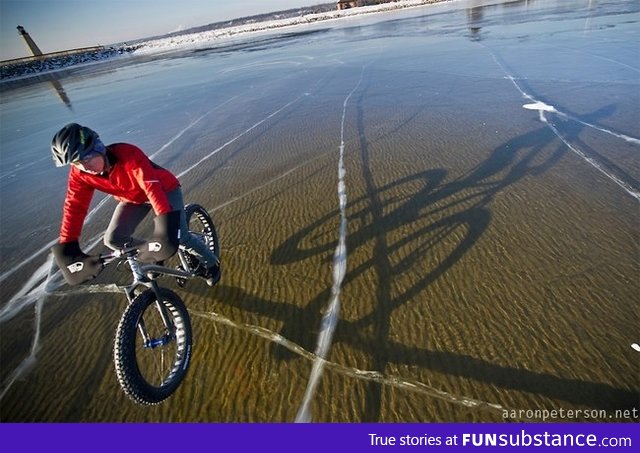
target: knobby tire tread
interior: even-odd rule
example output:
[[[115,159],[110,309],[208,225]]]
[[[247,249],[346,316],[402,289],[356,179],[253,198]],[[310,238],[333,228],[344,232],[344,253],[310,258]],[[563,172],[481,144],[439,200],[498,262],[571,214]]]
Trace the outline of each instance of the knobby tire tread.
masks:
[[[207,244],[214,254],[220,259],[220,246],[218,236],[213,222],[209,214],[203,206],[194,203],[192,203],[185,206],[185,210],[187,225],[189,225],[192,216],[196,215],[202,224],[210,230],[205,233],[207,240]]]
[[[125,393],[134,401],[143,405],[154,405],[160,403],[171,395],[177,388],[185,376],[190,362],[192,342],[192,331],[188,312],[182,300],[171,290],[164,288],[159,288],[163,303],[172,321],[176,323],[176,317],[181,318],[181,326],[174,341],[185,341],[185,347],[184,354],[177,363],[174,357],[174,370],[170,378],[159,387],[155,387],[147,382],[139,371],[136,358],[136,338],[139,334],[138,327],[138,320],[148,308],[157,309],[149,306],[155,303],[156,299],[155,293],[150,289],[145,291],[136,297],[123,314],[117,329],[114,345],[114,362],[118,379]]]

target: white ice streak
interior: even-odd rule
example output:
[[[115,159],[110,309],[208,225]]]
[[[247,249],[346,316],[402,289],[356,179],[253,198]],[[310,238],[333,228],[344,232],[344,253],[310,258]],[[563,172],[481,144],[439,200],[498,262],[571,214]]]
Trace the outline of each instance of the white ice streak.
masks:
[[[53,256],[49,255],[46,261],[34,273],[19,292],[15,294],[12,298],[0,311],[0,324],[10,319],[18,313],[26,306],[35,303],[34,332],[29,355],[12,371],[3,384],[0,393],[0,400],[4,398],[5,394],[19,378],[33,367],[37,361],[37,354],[40,348],[40,342],[41,324],[43,305],[47,295],[62,295],[92,293],[118,292],[122,290],[114,284],[108,285],[93,285],[74,288],[64,291],[57,290],[64,284],[61,274],[53,260]]]
[[[386,375],[381,372],[372,370],[363,370],[353,367],[348,367],[338,363],[327,361],[322,361],[325,366],[340,374],[364,381],[375,382],[382,385],[387,385],[400,389],[418,393],[454,404],[470,408],[492,412],[500,416],[508,409],[498,404],[475,399],[470,397],[457,395],[441,390],[419,381],[414,381],[398,376]],[[203,318],[252,334],[282,346],[305,359],[314,361],[319,358],[314,354],[279,334],[263,327],[249,324],[238,323],[224,316],[214,312],[201,312],[189,309],[192,315]]]
[[[47,278],[52,262],[51,254],[46,261],[33,273],[23,286],[0,310],[0,324],[1,324],[12,318],[23,309],[27,306],[34,303],[41,298],[45,293],[45,286],[47,282]]]
[[[602,127],[585,122],[577,118],[572,116],[565,113],[556,111],[557,114],[564,117],[577,122],[583,125],[611,135],[624,140],[629,143],[640,145],[640,139],[623,134],[614,132]]]
[[[531,110],[538,110],[540,113],[540,117],[541,121],[546,121],[543,118],[542,112],[546,112],[555,113],[562,117],[575,121],[583,125],[600,131],[624,140],[633,144],[640,145],[640,139],[628,136],[628,135],[617,133],[602,127],[589,123],[583,121],[578,118],[557,110],[555,107],[548,105],[540,101],[534,103],[524,104],[523,108]]]
[[[35,302],[34,334],[29,355],[18,365],[6,379],[0,393],[0,400],[4,397],[7,392],[18,379],[25,373],[32,368],[36,361],[36,356],[40,346],[41,317],[44,300],[43,294],[47,289],[49,282],[53,277],[52,255],[40,266],[23,287],[0,311],[0,324],[14,316],[26,306]]]
[[[300,100],[300,99],[307,94],[302,94],[295,99],[286,104],[270,114],[247,129],[243,132],[229,140],[225,143],[206,155],[197,162],[181,172],[176,176],[180,178],[191,171],[202,163],[207,160],[214,155],[239,139],[250,132],[254,129],[281,112],[287,108]]]
[[[608,172],[600,165],[598,161],[588,156],[578,148],[575,147],[564,138],[553,124],[549,123],[545,117],[544,121],[561,141],[562,140],[568,148],[606,176],[622,188],[628,193],[639,201],[640,201],[640,192],[635,189],[631,186],[614,175]]]
[[[159,155],[163,151],[171,145],[189,130],[197,124],[203,119],[215,111],[227,104],[239,96],[233,96],[233,97],[222,103],[218,105],[214,108],[208,111],[199,117],[184,128],[177,134],[155,152],[149,156],[151,160],[152,159]]]
[[[21,268],[39,256],[43,253],[48,251],[53,245],[57,243],[58,239],[57,238],[50,241],[19,263],[15,265],[12,265],[10,270],[6,271],[0,275],[0,282],[4,281],[5,279],[9,277]],[[85,222],[88,222],[107,201],[110,197],[104,197],[87,215]]]
[[[61,275],[54,262],[52,254],[47,259],[30,277],[21,288],[10,299],[0,310],[0,324],[7,321],[12,318],[23,309],[29,305],[43,298],[47,294],[53,292],[65,283],[61,279]],[[7,272],[0,277],[0,282],[9,276],[19,268],[29,262],[40,254],[46,251],[57,242],[57,239],[50,242],[10,271]],[[92,238],[86,247],[87,251],[93,249],[102,239],[102,234]],[[90,218],[105,202],[109,198],[103,198],[89,214],[86,218]]]
[[[41,297],[35,305],[35,331],[29,355],[17,366],[7,378],[3,384],[0,394],[0,400],[3,399],[7,392],[18,379],[35,365],[36,361],[36,355],[39,349],[41,319],[43,304],[43,300]]]
[[[347,193],[345,181],[346,171],[344,164],[344,137],[346,110],[350,98],[359,87],[363,79],[364,66],[357,84],[344,100],[341,123],[341,141],[339,149],[338,180],[338,194],[340,214],[339,241],[334,253],[333,266],[333,283],[331,291],[331,298],[322,320],[316,350],[316,357],[302,403],[298,411],[295,422],[311,422],[310,406],[325,365],[327,356],[332,343],[333,334],[337,325],[340,311],[340,297],[342,283],[346,274],[347,264],[347,249],[346,245],[347,225],[346,207],[347,203]]]
[[[539,113],[539,117],[541,121],[546,123],[546,118],[543,112],[558,112],[553,106],[548,105],[543,102],[538,101],[538,102],[523,105],[523,108],[531,110],[537,110]]]
[[[543,102],[539,101],[537,102],[523,105],[523,108],[531,110],[536,110],[550,112],[557,112],[557,110],[552,106],[546,104]]]
[[[569,115],[559,111],[554,107],[536,99],[522,89],[515,79],[498,60],[496,56],[492,51],[488,49],[497,65],[502,69],[505,74],[507,79],[511,81],[518,91],[527,99],[532,102],[523,106],[525,108],[539,111],[540,120],[547,125],[562,142],[572,151],[581,158],[603,174],[633,197],[640,201],[640,192],[608,171],[596,160],[588,156],[565,139],[554,125],[548,121],[545,112],[554,113],[573,120],[574,118]],[[602,128],[596,127],[596,129],[620,137],[622,136]],[[586,126],[595,127],[579,120],[575,119]],[[630,137],[623,136],[633,140],[637,140]]]

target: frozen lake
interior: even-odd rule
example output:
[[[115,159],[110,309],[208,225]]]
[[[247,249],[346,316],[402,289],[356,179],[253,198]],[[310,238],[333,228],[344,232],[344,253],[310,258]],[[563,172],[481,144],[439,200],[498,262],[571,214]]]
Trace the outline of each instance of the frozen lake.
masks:
[[[256,422],[293,421],[305,409],[314,422],[502,421],[505,411],[561,408],[603,411],[596,419],[638,406],[640,360],[631,344],[640,342],[638,303],[640,196],[640,4],[635,1],[544,0],[458,1],[254,33],[75,69],[44,80],[0,85],[0,291],[1,417],[3,421],[209,421]],[[48,146],[55,132],[70,121],[97,129],[105,143],[127,141],[142,147],[156,162],[180,175],[186,200],[202,203],[214,216],[222,246],[223,279],[215,289],[194,281],[183,290],[166,281],[186,302],[192,316],[195,349],[189,374],[177,393],[163,405],[149,409],[131,404],[118,387],[111,356],[113,334],[126,301],[106,284],[126,282],[126,273],[108,269],[90,287],[71,294],[45,296],[42,288],[50,265],[49,249],[57,238],[68,170],[54,167]],[[96,197],[82,236],[85,248],[101,237],[116,203]],[[314,388],[314,352],[325,350],[327,360]],[[336,325],[322,320],[328,310],[336,316]]]

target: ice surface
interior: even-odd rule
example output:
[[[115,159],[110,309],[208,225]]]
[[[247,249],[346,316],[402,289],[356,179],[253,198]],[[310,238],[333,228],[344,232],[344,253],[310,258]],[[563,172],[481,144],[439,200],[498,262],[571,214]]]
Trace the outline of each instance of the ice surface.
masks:
[[[295,173],[320,160],[332,175],[326,197],[334,201],[330,211],[340,218],[330,240],[335,253],[326,257],[333,272],[332,298],[323,307],[327,317],[317,342],[316,376],[320,377],[340,309],[340,288],[350,271],[350,230],[353,184],[364,175],[352,168],[370,145],[364,132],[383,130],[374,140],[389,145],[390,159],[414,164],[401,150],[461,155],[459,166],[484,151],[487,141],[501,153],[496,168],[479,163],[479,171],[491,176],[506,167],[519,153],[509,147],[524,142],[519,154],[553,146],[558,160],[572,160],[566,173],[553,175],[563,191],[582,190],[579,194],[587,205],[603,190],[618,197],[607,207],[613,215],[639,192],[638,139],[639,89],[637,52],[639,11],[636,2],[600,2],[592,9],[577,1],[561,2],[540,0],[533,2],[456,2],[365,17],[361,14],[381,8],[341,12],[356,17],[325,21],[313,17],[220,31],[146,42],[132,57],[59,74],[59,88],[52,89],[51,80],[35,80],[19,85],[3,85],[0,116],[1,261],[0,281],[6,289],[0,322],[9,324],[16,314],[44,300],[50,246],[56,241],[67,173],[53,166],[49,152],[50,137],[64,124],[75,120],[98,129],[106,142],[129,141],[140,145],[160,164],[172,169],[196,196],[210,198],[209,210],[227,208],[258,193],[265,193]],[[106,198],[96,199],[84,230],[86,250],[96,248],[114,205]],[[540,157],[522,160],[509,176],[515,178]],[[242,215],[227,219],[227,228],[238,228]],[[36,346],[19,373],[35,362]],[[290,159],[273,160],[285,149]],[[39,325],[36,321],[34,346],[39,342]],[[581,188],[586,177],[593,188]],[[464,127],[448,128],[452,120]],[[69,100],[61,102],[60,88]],[[504,198],[523,194],[504,192]],[[338,12],[321,18],[337,19]]]

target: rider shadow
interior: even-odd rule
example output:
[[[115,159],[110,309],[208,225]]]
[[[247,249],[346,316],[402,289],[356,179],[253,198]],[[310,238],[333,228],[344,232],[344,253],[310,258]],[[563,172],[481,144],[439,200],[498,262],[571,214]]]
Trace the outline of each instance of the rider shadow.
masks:
[[[375,189],[369,165],[369,145],[361,133],[362,169],[368,188],[367,196],[356,199],[349,206],[349,224],[355,224],[357,219],[369,219],[368,223],[347,235],[348,249],[352,251],[370,241],[375,241],[374,255],[371,259],[348,271],[343,285],[347,287],[366,272],[375,271],[378,277],[375,306],[372,312],[355,320],[341,319],[333,340],[371,355],[371,369],[383,372],[389,364],[414,366],[490,384],[502,388],[531,393],[590,407],[604,409],[632,407],[637,396],[634,392],[601,383],[562,378],[549,374],[496,364],[491,361],[452,352],[435,351],[399,343],[389,337],[392,312],[414,298],[458,262],[476,243],[492,222],[489,205],[496,195],[523,178],[543,174],[567,153],[562,143],[552,152],[544,149],[556,136],[545,127],[513,139],[498,148],[482,163],[460,178],[446,183],[447,171],[442,169],[429,170],[406,177]],[[269,301],[235,288],[221,286],[217,289],[238,308],[283,322],[280,335],[309,351],[314,350],[322,313],[331,294],[330,288],[323,290],[304,307],[295,304]],[[316,255],[330,255],[336,246],[336,242],[303,249],[309,237],[320,236],[327,222],[332,222],[340,213],[336,210],[295,234],[272,253],[272,263],[282,265],[308,259]],[[453,249],[416,283],[395,296],[391,291],[391,279],[415,265],[449,236],[462,227],[465,233]],[[399,246],[418,243],[399,263],[393,263],[389,258],[394,250],[386,238],[388,233],[408,223],[425,220],[424,226],[410,234]],[[378,421],[380,417],[383,385],[372,382],[367,384],[362,421]],[[385,196],[389,191],[404,184],[421,185],[412,195],[402,198]],[[298,356],[275,343],[271,352],[280,360],[289,360]],[[451,212],[436,220],[430,219],[440,211]],[[420,244],[420,239],[427,236],[429,241]]]
[[[373,254],[368,260],[348,270],[343,283],[344,288],[373,270],[376,276],[375,305],[371,312],[355,321],[340,321],[334,337],[336,343],[344,342],[365,352],[375,351],[370,360],[370,369],[383,371],[399,357],[407,358],[407,351],[398,352],[404,346],[390,347],[390,326],[393,312],[404,304],[418,297],[425,289],[449,270],[472,248],[490,225],[491,215],[488,204],[498,192],[533,171],[542,170],[542,166],[531,168],[526,164],[538,154],[539,148],[531,150],[515,166],[510,162],[514,141],[495,151],[489,160],[461,179],[446,183],[447,171],[442,169],[430,170],[407,177],[376,189],[368,165],[368,144],[361,134],[361,146],[363,157],[363,174],[367,187],[368,198],[363,197],[352,202],[349,209],[350,226],[357,223],[363,226],[347,235],[347,249],[353,251],[373,241]],[[327,287],[305,307],[299,309],[284,321],[280,334],[310,351],[314,350],[320,318],[332,292]],[[306,259],[316,254],[328,254],[336,247],[334,242],[310,249],[300,249],[299,244],[309,243],[306,239],[323,230],[323,225],[339,216],[337,210],[296,234],[274,251],[272,262],[277,265]],[[446,248],[449,252],[411,286],[405,288],[398,294],[392,287],[392,279],[421,264],[425,257],[439,253]],[[379,420],[382,385],[370,382],[367,387],[363,420],[374,421]],[[411,223],[420,226],[395,244],[390,244],[387,238],[389,234]],[[387,194],[403,185],[421,188],[405,200],[399,200]],[[420,366],[432,367],[432,352],[425,350],[417,353],[411,361]],[[478,368],[474,366],[462,366],[466,361],[452,352],[446,363],[457,363],[462,370]],[[290,352],[276,345],[273,350],[277,357],[285,359],[290,358]],[[558,149],[543,165],[551,166],[564,152]],[[398,255],[401,248],[410,251],[393,263],[390,257]],[[490,183],[491,178],[507,169],[511,165],[507,175]],[[525,137],[519,147],[527,147],[532,145]],[[453,237],[462,237],[455,245],[451,244]],[[486,363],[492,371],[503,369]],[[455,373],[457,368],[445,367],[447,372]],[[361,332],[367,332],[364,344]],[[481,381],[484,376],[472,376]]]
[[[362,177],[365,182],[367,195],[350,202],[348,217],[351,226],[355,223],[363,225],[355,231],[348,230],[347,249],[352,251],[374,240],[374,257],[346,274],[344,287],[373,267],[381,286],[377,291],[378,309],[389,313],[414,297],[453,266],[477,241],[490,223],[491,215],[488,205],[495,195],[526,176],[541,174],[556,163],[566,152],[562,145],[541,163],[533,163],[542,159],[540,153],[555,137],[552,131],[544,127],[515,138],[494,150],[490,157],[464,176],[450,182],[445,182],[448,172],[444,169],[434,169],[403,178],[381,187],[376,187],[371,169],[369,145],[365,132],[362,103],[366,92],[366,87],[357,103],[357,126],[359,133],[362,164]],[[420,261],[423,256],[446,239],[451,233],[464,229],[464,237],[448,255],[417,283],[398,296],[392,298],[387,277],[400,274]],[[281,265],[304,260],[317,254],[330,254],[336,247],[335,241],[312,248],[302,248],[306,238],[318,236],[324,225],[339,216],[337,209],[294,235],[274,251],[271,263]],[[328,287],[307,306],[308,316],[283,328],[283,334],[295,334],[300,321],[318,324],[317,319],[331,291]],[[388,234],[414,222],[421,227],[391,247],[387,241]],[[427,243],[417,246],[398,263],[394,265],[389,258],[399,248],[419,241],[424,237],[429,237]],[[400,200],[388,195],[403,185],[421,187],[411,196]],[[361,325],[373,322],[373,318],[389,318],[376,313],[359,320]],[[302,338],[298,338],[305,347],[311,346]]]
[[[371,360],[372,370],[384,371],[390,363],[418,366],[456,376],[469,378],[504,388],[539,394],[577,404],[600,408],[632,408],[637,395],[630,391],[614,388],[604,384],[559,378],[553,375],[498,365],[470,356],[411,347],[393,342],[389,332],[393,311],[418,296],[426,288],[457,263],[474,246],[491,222],[490,203],[498,194],[524,178],[541,175],[554,166],[568,151],[561,142],[552,152],[545,149],[558,137],[548,128],[544,127],[514,138],[494,150],[488,159],[462,177],[444,184],[445,171],[432,171],[417,176],[423,178],[424,190],[397,210],[384,215],[388,208],[380,196],[387,188],[376,190],[369,163],[369,147],[365,135],[361,133],[362,173],[367,186],[372,223],[382,223],[387,225],[375,239],[376,256],[370,263],[377,275],[376,310],[352,323],[341,323],[336,333],[336,342],[344,342],[365,352],[376,351]],[[440,230],[450,233],[466,228],[466,232],[455,248],[415,285],[405,289],[403,293],[393,297],[388,276],[401,275],[438,246],[435,242],[418,248],[402,263],[394,265],[389,259],[394,250],[387,242],[386,233],[397,227],[394,223],[399,218],[401,223],[414,221],[411,214],[431,216],[438,210],[452,213],[448,216],[431,222],[429,226],[417,231],[407,242],[412,242],[433,231]],[[368,388],[363,420],[378,421],[381,413],[382,384],[371,383]],[[606,106],[589,116],[596,118],[610,114],[610,109]],[[373,329],[373,342],[365,333],[365,328]],[[579,129],[569,135],[569,140],[577,140]],[[442,182],[436,187],[426,181],[430,179]],[[443,242],[448,238],[446,233],[437,238]]]
[[[390,363],[414,365],[503,387],[542,395],[592,407],[611,409],[630,406],[636,395],[632,392],[597,383],[562,379],[552,375],[497,365],[490,362],[454,353],[432,351],[396,344],[389,338],[392,313],[407,302],[413,300],[431,284],[455,265],[476,243],[491,223],[490,203],[496,196],[524,178],[541,175],[554,166],[568,152],[563,142],[549,150],[558,136],[545,125],[508,141],[494,150],[486,160],[461,177],[448,182],[446,169],[432,169],[377,187],[371,170],[369,144],[364,131],[363,94],[357,105],[363,180],[366,185],[366,195],[349,203],[348,209],[349,229],[346,248],[351,252],[373,241],[373,257],[348,270],[342,286],[346,288],[366,272],[375,272],[377,284],[374,310],[354,321],[340,320],[334,337],[336,343],[345,343],[366,353],[376,352],[371,356],[371,369],[384,372]],[[326,288],[303,308],[291,306],[280,319],[284,322],[281,335],[313,352],[323,310],[330,298],[331,288]],[[272,264],[282,265],[307,259],[317,254],[330,255],[336,246],[336,241],[311,248],[303,248],[310,238],[320,236],[327,222],[335,221],[340,212],[335,210],[292,236],[273,252]],[[417,265],[432,252],[447,245],[449,252],[410,286],[397,293],[392,292],[392,278]],[[367,391],[363,420],[376,422],[381,415],[382,384],[369,383]],[[388,241],[389,234],[408,224],[415,224],[420,226],[394,245]],[[403,184],[421,187],[410,196],[400,199],[387,195]],[[593,120],[609,115],[612,109],[605,107],[587,116]],[[281,359],[291,358],[291,353],[276,344],[273,351]],[[410,252],[394,263],[390,258],[402,247],[409,248]],[[577,140],[579,128],[564,134],[569,141]],[[255,303],[250,309],[267,315],[269,311]],[[461,237],[452,248],[450,243],[454,236]]]

